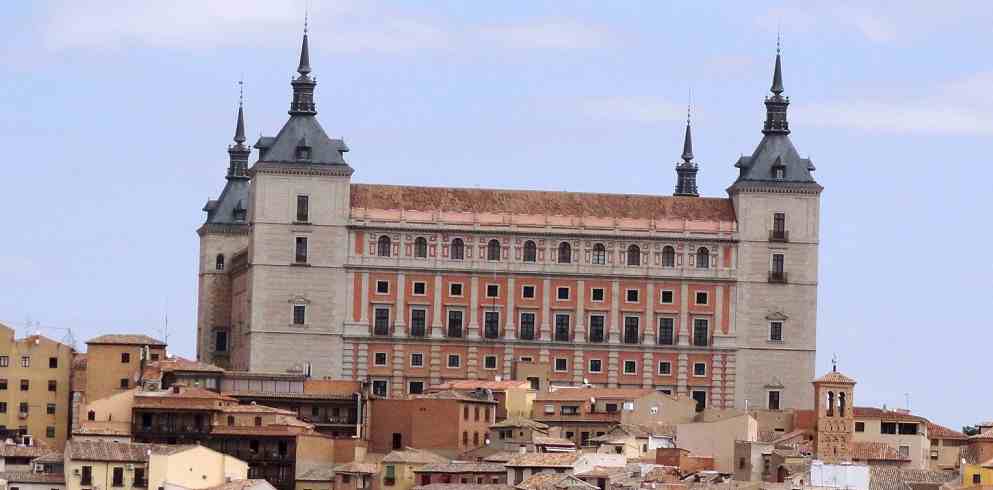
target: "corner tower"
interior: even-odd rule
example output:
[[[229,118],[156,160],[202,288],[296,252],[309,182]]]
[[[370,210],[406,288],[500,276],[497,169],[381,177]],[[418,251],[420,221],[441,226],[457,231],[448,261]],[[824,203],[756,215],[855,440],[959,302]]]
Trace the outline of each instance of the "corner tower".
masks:
[[[200,243],[198,279],[197,344],[197,358],[201,361],[215,364],[222,367],[230,367],[230,352],[236,347],[237,327],[232,320],[231,300],[232,294],[232,269],[236,269],[236,256],[244,256],[249,234],[248,220],[249,190],[248,164],[251,148],[246,145],[243,97],[240,96],[233,144],[228,146],[229,163],[226,175],[226,184],[217,200],[208,200],[203,209],[207,214],[205,222],[197,231]]]
[[[771,93],[765,100],[767,114],[759,144],[750,156],[742,156],[735,165],[739,170],[739,177],[728,190],[738,221],[738,246],[736,258],[739,284],[733,318],[738,337],[736,400],[739,406],[780,406],[784,408],[807,408],[813,404],[808,383],[814,377],[818,267],[820,186],[813,178],[814,167],[809,159],[801,157],[791,141],[787,113],[789,98],[784,95],[782,57],[777,45]]]
[[[305,27],[295,77],[291,80],[292,94],[288,120],[274,137],[261,137],[255,145],[259,152],[258,159],[248,172],[251,177],[249,219],[252,231],[248,249],[247,278],[242,296],[235,292],[233,309],[244,320],[239,349],[232,355],[236,368],[257,371],[310,373],[316,376],[341,377],[342,330],[348,295],[344,267],[348,240],[347,227],[350,210],[350,180],[353,170],[343,159],[348,149],[342,140],[330,138],[318,121],[315,97],[316,79],[312,76],[308,32]]]

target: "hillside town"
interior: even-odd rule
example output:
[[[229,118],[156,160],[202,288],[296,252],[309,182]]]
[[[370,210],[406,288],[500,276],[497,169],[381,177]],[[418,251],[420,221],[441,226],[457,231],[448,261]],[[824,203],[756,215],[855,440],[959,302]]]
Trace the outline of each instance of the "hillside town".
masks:
[[[782,59],[776,53],[759,145],[735,164],[739,173],[725,197],[699,197],[690,120],[686,121],[673,196],[434,188],[352,183],[344,140],[330,138],[318,122],[307,32],[296,60],[288,122],[276,133],[247,146],[245,108],[239,105],[222,191],[203,206],[207,218],[197,232],[200,242],[195,360],[173,354],[166,341],[147,335],[151,328],[103,332],[80,349],[36,333],[19,339],[14,328],[0,325],[0,481],[10,490],[498,490],[762,489],[947,490],[993,486],[993,420],[955,429],[907,409],[861,405],[857,374],[834,361],[830,372],[815,372],[820,186],[813,177],[814,164],[791,143]]]

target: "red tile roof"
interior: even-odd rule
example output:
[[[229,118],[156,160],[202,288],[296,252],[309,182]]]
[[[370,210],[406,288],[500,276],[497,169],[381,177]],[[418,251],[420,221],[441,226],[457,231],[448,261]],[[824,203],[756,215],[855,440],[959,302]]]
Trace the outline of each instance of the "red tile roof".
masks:
[[[851,444],[851,456],[853,460],[866,461],[910,461],[909,456],[902,456],[897,449],[887,444],[881,442],[865,441],[853,441]]]
[[[497,391],[519,388],[529,389],[530,385],[528,381],[505,380],[501,381],[489,380],[453,380],[437,385],[431,387],[431,390],[471,390],[479,388]]]
[[[855,380],[844,375],[836,371],[832,371],[814,380],[815,383],[820,383],[822,382],[829,383],[856,384]]]
[[[381,209],[385,210],[396,209],[425,211],[467,212],[505,214],[576,216],[588,216],[639,219],[669,219],[699,221],[735,221],[735,215],[730,198],[708,198],[543,191],[453,188],[358,184],[351,184],[351,208]]]
[[[539,393],[535,401],[587,401],[591,398],[604,399],[631,400],[637,399],[656,391],[652,389],[626,388],[564,388],[551,392]]]
[[[574,452],[566,452],[564,453],[531,453],[519,454],[506,463],[506,466],[539,467],[571,467],[581,454]]]
[[[86,342],[88,344],[128,345],[147,345],[157,347],[165,347],[166,343],[160,340],[141,334],[109,334],[96,337]]]
[[[885,410],[873,407],[861,407],[855,406],[853,412],[854,418],[873,419],[883,419],[889,421],[924,422],[928,422],[925,418],[901,411]]]
[[[929,421],[927,424],[928,439],[967,439],[967,436],[963,433],[954,430]]]

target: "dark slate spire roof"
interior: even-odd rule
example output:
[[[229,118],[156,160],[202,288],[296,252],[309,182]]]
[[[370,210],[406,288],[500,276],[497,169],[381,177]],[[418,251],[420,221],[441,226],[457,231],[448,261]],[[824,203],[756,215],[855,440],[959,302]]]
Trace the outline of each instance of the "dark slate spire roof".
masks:
[[[247,209],[249,185],[248,163],[252,147],[246,145],[243,100],[243,95],[240,95],[234,139],[234,144],[228,146],[229,164],[226,177],[227,182],[218,200],[209,200],[203,209],[207,214],[206,224],[229,225],[247,225]]]
[[[289,112],[290,118],[275,137],[261,136],[255,146],[260,151],[258,162],[278,163],[336,165],[348,166],[342,155],[349,150],[341,139],[333,139],[329,137],[316,118],[316,105],[314,99],[315,79],[310,76],[312,69],[310,65],[308,31],[305,25],[297,71],[299,75],[291,81],[293,96]]]
[[[732,188],[733,189],[747,182],[759,182],[767,184],[788,184],[794,187],[806,187],[819,191],[821,187],[815,182],[812,172],[816,169],[810,159],[801,157],[789,137],[790,132],[787,114],[790,99],[782,95],[784,91],[781,54],[778,44],[772,83],[770,90],[772,94],[765,99],[767,115],[762,131],[763,137],[751,156],[742,156],[735,165],[740,171],[739,176]]]
[[[687,120],[684,137],[683,150],[681,157],[684,160],[676,165],[677,179],[674,195],[679,196],[685,196],[698,197],[699,195],[697,188],[696,179],[698,168],[696,164],[692,162],[694,156],[692,150],[692,141],[690,115],[688,107],[687,112]]]
[[[228,179],[247,179],[248,162],[251,150],[251,148],[243,143],[246,141],[245,132],[243,101],[243,90],[240,89],[239,102],[237,117],[235,134],[233,140],[235,144],[228,146],[229,160],[229,166],[227,176]],[[243,82],[239,80],[239,87],[243,87]]]
[[[233,139],[237,144],[243,144],[246,140],[244,123],[243,106],[240,102],[238,112],[235,135]]]

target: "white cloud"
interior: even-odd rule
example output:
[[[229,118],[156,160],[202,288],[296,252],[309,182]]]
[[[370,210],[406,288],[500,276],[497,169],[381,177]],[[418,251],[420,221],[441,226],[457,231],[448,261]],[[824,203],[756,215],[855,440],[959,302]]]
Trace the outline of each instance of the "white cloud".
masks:
[[[605,120],[624,121],[643,123],[665,121],[676,121],[683,120],[686,116],[686,106],[682,104],[677,104],[663,98],[654,96],[609,96],[605,97],[592,97],[581,100],[578,104],[579,111],[589,117]]]
[[[993,134],[993,115],[988,111],[970,107],[956,107],[940,101],[891,101],[887,102],[856,100],[848,100],[837,102],[798,106],[795,110],[801,114],[805,123],[833,127],[843,127],[872,132],[948,134]]]

